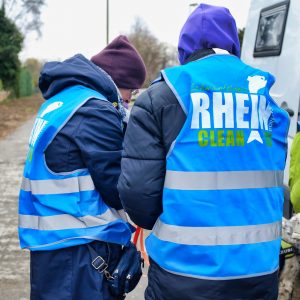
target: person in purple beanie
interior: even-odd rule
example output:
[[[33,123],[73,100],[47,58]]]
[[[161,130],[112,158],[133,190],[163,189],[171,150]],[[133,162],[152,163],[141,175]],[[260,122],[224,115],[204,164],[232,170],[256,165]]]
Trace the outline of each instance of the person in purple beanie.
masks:
[[[125,113],[123,105],[130,102],[133,91],[141,87],[146,77],[146,69],[141,56],[125,36],[118,36],[100,52],[89,60],[82,55],[78,54],[62,62],[47,62],[40,73],[39,86],[45,100],[38,113],[31,135],[19,200],[19,235],[21,248],[30,250],[30,266],[31,300],[84,300],[97,299],[101,300],[124,299],[123,295],[113,293],[107,280],[108,274],[114,270],[121,256],[122,246],[129,245],[133,227],[128,223],[120,201],[117,186],[120,169]]]
[[[283,195],[283,173],[287,151],[288,116],[270,96],[269,91],[274,82],[274,77],[268,73],[245,64],[240,59],[240,48],[235,20],[227,8],[204,4],[200,4],[187,19],[180,32],[178,50],[180,65],[162,70],[160,77],[135,101],[126,132],[118,187],[123,207],[136,225],[153,231],[146,240],[146,246],[150,261],[148,284],[145,294],[145,300],[276,300],[278,295],[278,273]]]

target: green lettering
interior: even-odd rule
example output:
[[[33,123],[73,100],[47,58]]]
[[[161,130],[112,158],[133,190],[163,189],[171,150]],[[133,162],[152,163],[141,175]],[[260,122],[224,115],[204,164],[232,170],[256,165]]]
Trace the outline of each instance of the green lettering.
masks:
[[[198,140],[199,146],[204,147],[208,145],[208,132],[205,130],[200,130],[198,133]]]
[[[233,130],[227,130],[226,139],[226,146],[235,146],[235,143]]]
[[[222,146],[221,147],[225,146],[224,139],[224,130],[218,130],[217,137],[218,135],[218,146]]]
[[[244,146],[245,143],[244,138],[244,131],[240,130],[237,130],[236,133],[236,146]]]
[[[217,146],[215,139],[215,131],[214,130],[210,130],[210,146],[214,146],[213,147]]]
[[[30,146],[27,156],[27,160],[30,162],[32,161],[33,151],[33,150]]]
[[[266,143],[267,146],[270,147],[272,146],[272,133],[270,132],[265,131],[264,134],[265,139]]]

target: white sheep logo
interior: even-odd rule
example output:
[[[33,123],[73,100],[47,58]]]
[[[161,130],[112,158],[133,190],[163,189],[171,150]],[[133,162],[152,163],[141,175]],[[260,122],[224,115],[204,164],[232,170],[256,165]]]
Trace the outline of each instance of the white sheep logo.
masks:
[[[265,87],[267,83],[267,81],[264,76],[256,75],[254,76],[248,76],[247,80],[249,83],[249,92],[251,93],[255,93],[255,94],[261,89]]]

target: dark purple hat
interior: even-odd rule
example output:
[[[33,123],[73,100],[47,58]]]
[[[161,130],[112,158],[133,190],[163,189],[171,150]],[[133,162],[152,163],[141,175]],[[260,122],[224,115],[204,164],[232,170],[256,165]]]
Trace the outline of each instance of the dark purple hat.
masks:
[[[239,57],[240,57],[240,46],[236,24],[234,19],[230,12],[227,8],[204,4],[200,4],[188,18],[183,27],[180,34],[178,48],[180,64],[183,64],[188,57],[194,52],[201,49],[218,48],[225,50]]]
[[[129,41],[126,36],[121,35],[116,38],[109,44],[100,52],[92,57],[91,61],[98,66],[108,73],[112,78],[118,88],[133,89],[139,89],[143,84],[145,80],[146,76],[146,68],[142,58],[134,47]]]

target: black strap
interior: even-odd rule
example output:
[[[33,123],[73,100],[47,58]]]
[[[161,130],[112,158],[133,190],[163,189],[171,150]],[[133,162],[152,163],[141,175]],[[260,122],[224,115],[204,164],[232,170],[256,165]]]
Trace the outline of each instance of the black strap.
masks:
[[[285,258],[289,258],[293,257],[296,253],[295,249],[292,245],[289,247],[285,248],[281,248],[280,250],[280,254],[281,256],[285,256]]]
[[[87,244],[86,245],[90,253],[92,260],[91,265],[100,273],[101,273],[105,272],[108,267],[108,264],[102,256],[98,255],[96,251],[95,251],[91,245]]]

